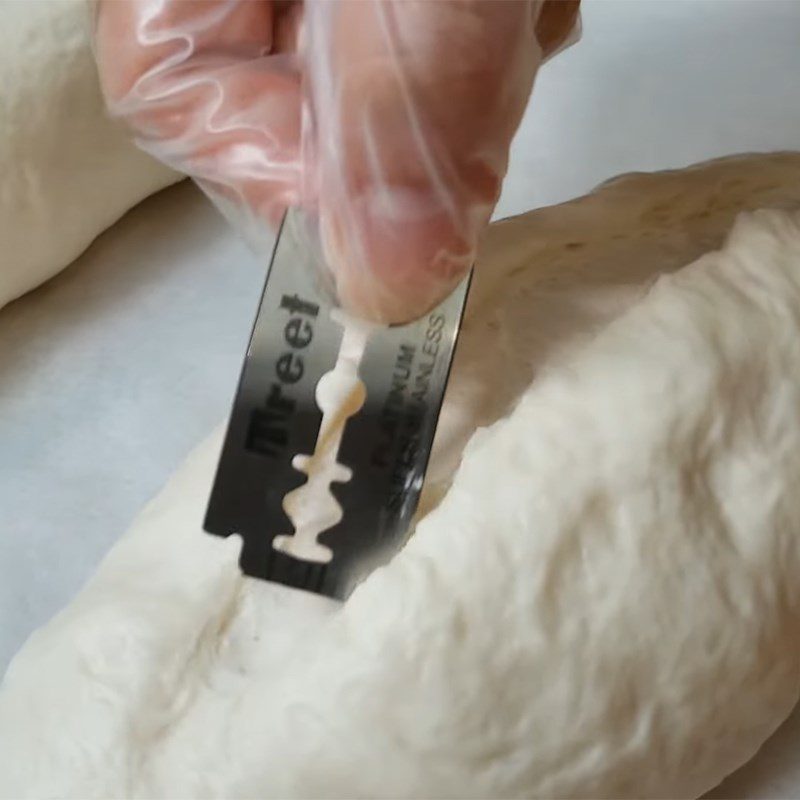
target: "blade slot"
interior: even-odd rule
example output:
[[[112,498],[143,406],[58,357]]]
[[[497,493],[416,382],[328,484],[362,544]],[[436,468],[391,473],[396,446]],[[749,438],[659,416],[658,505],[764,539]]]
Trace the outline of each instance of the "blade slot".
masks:
[[[359,366],[372,327],[357,320],[349,319],[336,309],[331,312],[333,319],[344,326],[341,348],[334,368],[322,376],[316,388],[315,399],[323,415],[313,455],[299,454],[293,457],[292,466],[307,476],[306,482],[285,496],[282,506],[293,526],[294,534],[278,534],[273,541],[273,547],[298,559],[318,563],[328,563],[333,557],[332,549],[318,541],[318,535],[334,526],[342,519],[343,509],[331,491],[331,483],[348,483],[353,476],[352,470],[338,462],[339,446],[349,419],[360,412],[366,398],[366,388],[358,373]]]

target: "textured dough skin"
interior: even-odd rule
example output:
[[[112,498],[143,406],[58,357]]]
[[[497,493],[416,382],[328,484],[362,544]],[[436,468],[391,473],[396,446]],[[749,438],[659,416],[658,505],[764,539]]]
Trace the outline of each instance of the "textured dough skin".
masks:
[[[652,174],[630,174],[611,180],[586,197],[557,206],[545,208],[491,225],[487,232],[469,298],[469,303],[421,502],[421,513],[426,513],[442,497],[469,437],[477,427],[489,425],[507,414],[539,371],[597,332],[643,294],[658,274],[681,268],[704,253],[720,247],[738,212],[763,208],[795,208],[800,206],[800,153],[777,153],[767,155],[731,156],[684,169]]]
[[[449,492],[391,564],[369,578],[342,609],[316,597],[242,579],[235,568],[236,543],[200,535],[200,521],[220,442],[219,434],[200,448],[117,545],[76,601],[28,641],[9,669],[0,697],[0,793],[4,797],[689,797],[701,794],[750,757],[795,704],[800,676],[800,501],[800,215],[765,211],[740,218],[725,249],[643,290],[644,265],[601,263],[606,242],[588,262],[618,279],[556,292],[546,273],[554,260],[567,265],[563,239],[549,259],[529,259],[545,211],[509,225],[521,235],[496,265],[501,278],[475,301],[494,299],[466,328],[479,329],[518,307],[506,297],[527,287],[531,309],[551,302],[571,318],[571,329],[533,318],[520,343],[536,376],[509,417],[473,435]],[[442,423],[456,441],[466,426],[463,407],[479,356],[467,337]],[[660,271],[698,245],[679,241],[686,222],[680,218],[658,245],[637,243],[631,252],[660,254]],[[564,219],[589,212],[613,187],[561,211]],[[747,170],[745,164],[706,167],[706,198],[711,179]],[[789,174],[797,159],[778,157],[765,161]],[[721,230],[736,204],[712,220]],[[523,263],[529,275],[519,284],[513,272]],[[770,188],[781,203],[799,198]],[[598,226],[598,236],[613,236],[614,225]]]
[[[0,307],[54,275],[78,256],[96,236],[144,197],[179,179],[178,175],[137,150],[123,129],[106,118],[89,43],[86,0],[26,0],[22,2],[0,2],[0,220]]]

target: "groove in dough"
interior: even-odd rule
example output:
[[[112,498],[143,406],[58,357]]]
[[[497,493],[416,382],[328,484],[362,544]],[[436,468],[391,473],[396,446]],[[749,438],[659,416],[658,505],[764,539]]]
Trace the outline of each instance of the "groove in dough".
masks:
[[[0,696],[0,795],[4,797],[692,797],[703,793],[751,756],[796,704],[800,674],[800,239],[798,211],[760,211],[739,217],[724,247],[672,275],[667,274],[720,243],[739,209],[763,206],[800,207],[800,156],[785,154],[716,162],[688,172],[625,178],[582,200],[494,225],[487,241],[440,426],[422,520],[404,551],[364,582],[343,607],[313,596],[244,579],[236,570],[237,543],[202,536],[199,526],[220,443],[219,432],[199,448],[119,542],[75,601],[29,640],[8,671]]]

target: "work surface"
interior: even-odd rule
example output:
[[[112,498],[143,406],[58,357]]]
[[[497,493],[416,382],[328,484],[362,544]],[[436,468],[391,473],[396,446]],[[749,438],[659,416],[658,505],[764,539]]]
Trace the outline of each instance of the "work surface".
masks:
[[[265,269],[244,248],[197,191],[186,183],[149,200],[100,238],[79,262],[50,284],[0,312],[0,504],[5,520],[0,547],[0,669],[32,629],[47,620],[88,577],[103,554],[189,451],[227,412]],[[800,77],[800,3],[719,2],[588,3],[583,42],[542,70],[530,110],[514,147],[511,169],[497,217],[578,196],[606,178],[628,171],[675,167],[733,152],[800,148],[800,111],[795,88]],[[792,742],[800,741],[800,715],[719,796],[800,796],[800,765],[791,776]]]

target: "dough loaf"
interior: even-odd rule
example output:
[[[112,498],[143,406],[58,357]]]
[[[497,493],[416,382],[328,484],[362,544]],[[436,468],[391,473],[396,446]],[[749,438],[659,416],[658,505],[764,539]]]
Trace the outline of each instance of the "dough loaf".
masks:
[[[0,307],[54,275],[76,258],[100,232],[145,196],[179,179],[178,175],[137,150],[123,129],[106,118],[89,43],[86,0],[22,0],[0,3],[0,259]]]
[[[716,162],[688,172],[624,178],[581,200],[495,225],[488,236],[439,432],[422,518],[405,550],[364,582],[343,607],[314,596],[241,578],[236,567],[237,543],[201,535],[200,524],[221,439],[219,432],[198,449],[120,541],[73,603],[31,638],[9,667],[0,695],[0,797],[136,797],[696,797],[751,757],[795,705],[800,688],[800,221],[800,154]],[[675,269],[721,244],[738,210],[761,206],[785,208],[740,215],[723,247],[675,273]]]

